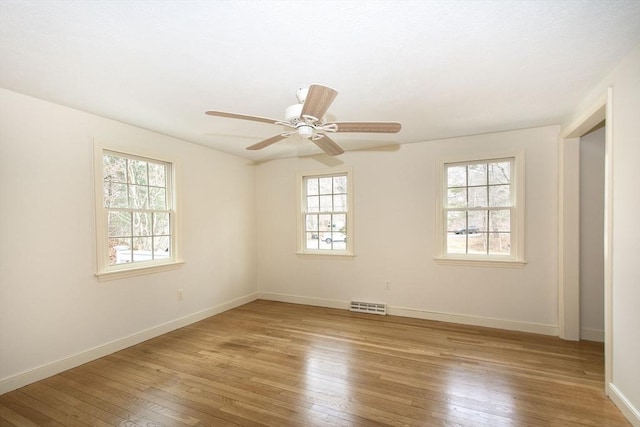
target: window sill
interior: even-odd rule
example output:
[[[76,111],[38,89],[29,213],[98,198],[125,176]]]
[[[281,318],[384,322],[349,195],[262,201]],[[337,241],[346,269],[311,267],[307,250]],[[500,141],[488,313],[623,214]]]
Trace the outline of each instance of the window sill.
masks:
[[[522,268],[526,265],[527,261],[506,259],[505,260],[495,259],[463,258],[451,258],[435,257],[436,264],[443,265],[477,267],[504,268]]]
[[[316,259],[324,259],[347,260],[352,260],[355,255],[350,252],[337,253],[339,252],[324,253],[320,252],[298,252],[296,254],[299,258]]]
[[[182,267],[185,261],[175,261],[162,264],[140,266],[123,269],[109,271],[105,271],[94,274],[101,281],[108,281],[151,274],[177,269]]]

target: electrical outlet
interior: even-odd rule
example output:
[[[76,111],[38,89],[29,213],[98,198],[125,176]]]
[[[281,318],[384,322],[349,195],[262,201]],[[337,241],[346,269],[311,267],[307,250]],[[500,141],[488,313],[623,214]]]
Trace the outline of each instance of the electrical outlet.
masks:
[[[385,288],[386,290],[390,290],[391,288],[391,282],[392,281],[389,280],[385,281]]]
[[[182,301],[183,299],[183,289],[178,289],[176,292],[176,297],[177,301]]]

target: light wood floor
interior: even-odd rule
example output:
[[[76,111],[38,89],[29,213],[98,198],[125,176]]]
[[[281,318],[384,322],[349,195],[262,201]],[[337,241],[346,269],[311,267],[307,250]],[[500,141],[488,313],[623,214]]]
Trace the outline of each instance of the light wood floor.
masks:
[[[624,426],[630,425],[603,393],[603,349],[602,344],[565,342],[557,338],[398,317],[357,314],[346,311],[264,301],[257,301],[116,353],[23,388],[0,396],[0,425],[5,426],[225,426],[229,425],[312,426],[325,425],[358,426],[392,425],[399,426]]]

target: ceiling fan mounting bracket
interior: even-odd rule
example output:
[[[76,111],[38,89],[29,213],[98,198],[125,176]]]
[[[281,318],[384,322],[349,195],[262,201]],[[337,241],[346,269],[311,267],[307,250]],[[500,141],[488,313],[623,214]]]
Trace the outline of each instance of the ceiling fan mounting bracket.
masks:
[[[309,91],[309,87],[302,87],[304,88],[299,88],[296,92],[296,96],[300,104],[304,104],[304,101],[305,103]]]

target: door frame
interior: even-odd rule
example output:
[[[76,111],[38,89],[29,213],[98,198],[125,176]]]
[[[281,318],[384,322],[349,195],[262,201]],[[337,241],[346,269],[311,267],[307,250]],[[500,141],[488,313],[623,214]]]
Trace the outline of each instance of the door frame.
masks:
[[[560,338],[568,340],[580,340],[579,250],[579,139],[604,120],[606,121],[605,137],[604,218],[604,305],[605,365],[605,393],[609,395],[609,385],[612,374],[612,284],[613,188],[613,130],[612,103],[613,91],[610,86],[604,95],[576,120],[562,131],[559,143],[559,196],[558,299],[558,329]]]

